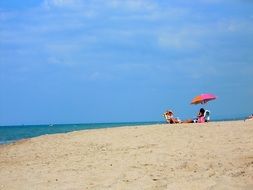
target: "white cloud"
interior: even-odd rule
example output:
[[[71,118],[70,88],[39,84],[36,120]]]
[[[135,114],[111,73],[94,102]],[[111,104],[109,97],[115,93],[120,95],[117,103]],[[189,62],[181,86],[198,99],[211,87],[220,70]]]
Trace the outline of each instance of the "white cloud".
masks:
[[[45,8],[49,9],[53,7],[76,7],[82,2],[79,0],[44,0],[43,5]]]
[[[128,9],[133,11],[140,10],[152,10],[156,8],[157,6],[154,2],[147,0],[107,0],[109,1],[105,1],[107,5],[112,7],[114,8],[118,8],[123,9],[121,8]]]
[[[80,0],[44,0],[43,5],[44,7],[49,9],[54,7],[63,8],[67,7],[74,8],[82,8],[84,7],[93,9],[102,8],[109,8],[113,9],[137,11],[144,10],[151,10],[155,9],[157,5],[153,1],[149,0],[88,0],[84,1]]]
[[[177,29],[171,28],[173,29],[165,29],[163,32],[162,30],[158,32],[157,36],[158,44],[159,46],[164,48],[181,49],[189,50],[199,48],[201,47],[201,38],[209,32],[204,29],[205,28],[200,28],[197,26],[193,27],[191,26],[185,26],[176,30]]]
[[[47,61],[49,62],[47,63],[56,64],[62,64],[63,62],[63,60],[58,59],[60,58],[53,57],[49,57]]]
[[[178,49],[191,48],[195,48],[193,49],[200,47],[200,43],[196,40],[198,39],[192,39],[190,36],[183,33],[172,33],[168,34],[163,34],[162,35],[158,37],[158,44],[162,47],[167,48]]]
[[[210,4],[221,3],[225,1],[223,0],[201,0],[198,2],[202,3],[201,2]]]
[[[253,31],[253,22],[249,21],[250,20],[236,19],[228,19],[230,20],[225,20],[220,22],[219,25],[221,30],[225,32],[241,32],[250,33],[248,32],[252,33]]]

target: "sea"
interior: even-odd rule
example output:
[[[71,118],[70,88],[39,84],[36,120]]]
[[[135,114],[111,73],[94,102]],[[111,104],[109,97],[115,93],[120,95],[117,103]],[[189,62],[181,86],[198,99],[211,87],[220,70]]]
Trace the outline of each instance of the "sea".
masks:
[[[85,130],[97,129],[106,128],[122,127],[127,126],[131,126],[146,125],[146,126],[154,124],[160,124],[165,122],[123,122],[121,123],[100,123],[78,124],[66,124],[34,125],[24,125],[4,126],[0,126],[0,144],[8,144],[19,140],[24,139],[35,137],[48,134],[65,133],[74,131]]]

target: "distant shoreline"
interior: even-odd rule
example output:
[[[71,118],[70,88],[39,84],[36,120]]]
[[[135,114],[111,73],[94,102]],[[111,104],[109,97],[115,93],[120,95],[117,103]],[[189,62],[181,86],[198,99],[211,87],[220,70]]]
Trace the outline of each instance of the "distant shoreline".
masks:
[[[39,126],[62,125],[88,125],[105,124],[122,124],[127,123],[125,124],[138,123],[145,123],[149,124],[160,123],[165,123],[165,120],[162,120],[158,121],[137,121],[129,122],[125,121],[121,122],[108,122],[88,123],[56,123],[34,124],[16,124],[10,125],[12,124],[6,125],[0,125],[0,127],[12,127],[29,126]],[[211,122],[220,121],[233,121],[246,120],[244,119],[248,117],[246,116],[244,117],[234,117],[226,118],[216,119],[212,119]]]
[[[5,134],[6,136],[2,135],[0,141],[0,145],[13,143],[17,141],[23,140],[40,136],[54,134],[68,133],[69,132],[85,130],[92,130],[109,128],[126,127],[143,126],[167,124],[166,123],[165,121],[154,121],[152,122],[133,122],[111,123],[98,123],[76,124],[59,124],[49,125],[45,124],[41,125],[27,125],[5,126],[0,126],[0,130],[1,134]],[[227,120],[214,120],[210,122],[220,122],[239,121],[243,121],[243,119],[238,119],[239,118],[232,120],[233,119]],[[18,133],[15,137],[15,132]],[[18,134],[21,133],[21,135]],[[12,130],[17,130],[15,131]]]

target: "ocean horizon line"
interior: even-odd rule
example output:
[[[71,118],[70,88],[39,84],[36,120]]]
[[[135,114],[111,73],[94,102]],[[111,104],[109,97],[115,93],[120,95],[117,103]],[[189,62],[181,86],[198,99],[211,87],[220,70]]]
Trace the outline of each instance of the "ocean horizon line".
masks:
[[[31,124],[14,124],[0,125],[0,127],[12,127],[29,126],[47,126],[54,125],[52,126],[59,125],[91,125],[102,124],[100,125],[107,124],[122,124],[126,123],[126,124],[130,123],[128,124],[135,123],[154,123],[156,122],[161,123],[166,122],[162,120],[160,121],[130,121],[114,122],[86,122],[88,123],[83,122],[77,123],[79,122],[70,123],[72,122],[68,123],[47,123]]]

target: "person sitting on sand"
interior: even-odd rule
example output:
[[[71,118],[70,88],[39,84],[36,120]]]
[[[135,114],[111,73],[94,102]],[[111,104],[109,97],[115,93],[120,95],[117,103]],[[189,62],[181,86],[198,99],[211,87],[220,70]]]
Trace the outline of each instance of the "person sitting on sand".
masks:
[[[182,123],[180,122],[182,121],[177,118],[175,118],[173,112],[171,110],[167,110],[163,115],[165,118],[167,123],[173,124],[180,123]]]
[[[204,112],[205,114],[205,110],[206,109],[202,108],[199,110],[198,116],[197,114],[197,118],[193,119],[186,120],[181,123],[204,123],[205,121]]]
[[[252,114],[245,119],[246,120],[253,120],[253,114]]]

